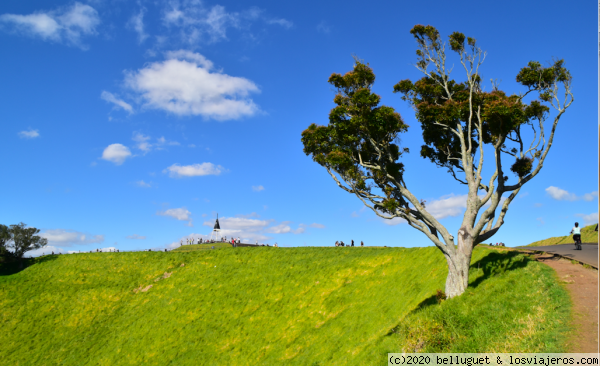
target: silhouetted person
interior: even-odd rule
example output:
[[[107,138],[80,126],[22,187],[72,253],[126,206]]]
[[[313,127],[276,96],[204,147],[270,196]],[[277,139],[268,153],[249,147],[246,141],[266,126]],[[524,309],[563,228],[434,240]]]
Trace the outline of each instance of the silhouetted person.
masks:
[[[351,240],[351,246],[354,247],[354,240]]]
[[[361,243],[361,247],[364,247],[364,244],[362,240]]]

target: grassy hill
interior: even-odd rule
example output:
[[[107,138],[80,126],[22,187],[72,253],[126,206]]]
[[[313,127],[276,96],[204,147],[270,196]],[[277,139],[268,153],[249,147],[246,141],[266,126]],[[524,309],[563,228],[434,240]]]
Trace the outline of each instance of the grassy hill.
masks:
[[[172,250],[172,252],[187,252],[203,250],[211,250],[214,246],[214,249],[232,248],[232,245],[228,243],[219,242],[217,243],[205,243],[201,244],[183,245],[177,248]]]
[[[0,276],[0,360],[6,365],[167,365],[222,365],[226,364],[295,365],[379,365],[385,363],[386,352],[409,351],[450,352],[561,352],[570,312],[569,297],[550,268],[513,252],[502,253],[483,248],[475,248],[470,274],[471,285],[465,294],[458,298],[436,301],[436,289],[443,289],[447,272],[445,260],[437,248],[282,248],[260,247],[182,252],[94,253],[47,256],[32,260],[33,264],[21,272]]]
[[[568,236],[554,237],[534,242],[526,246],[543,246],[563,244],[573,244],[574,242],[571,235],[566,235]],[[598,232],[594,231],[596,224],[594,224],[581,228],[581,239],[582,243],[598,243]]]

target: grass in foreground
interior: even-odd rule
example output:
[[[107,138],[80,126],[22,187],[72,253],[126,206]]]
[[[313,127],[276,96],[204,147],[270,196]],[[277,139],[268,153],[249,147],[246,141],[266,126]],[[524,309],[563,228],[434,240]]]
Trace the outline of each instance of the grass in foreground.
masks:
[[[563,244],[573,244],[574,242],[571,234],[566,236],[554,237],[538,241],[531,243],[526,246],[543,246]],[[594,224],[581,228],[581,239],[582,243],[598,243],[598,232],[594,231],[596,224]]]
[[[285,364],[300,365],[372,365],[385,363],[386,353],[404,350],[451,350],[455,352],[482,352],[486,351],[561,352],[562,333],[569,316],[569,300],[565,290],[555,281],[552,269],[514,253],[500,253],[479,247],[474,251],[470,288],[463,296],[436,304],[435,291],[443,288],[447,272],[445,261],[437,248],[280,248],[260,247],[178,252],[94,253],[53,256],[35,259],[36,264],[16,274],[0,276],[0,345],[0,360],[11,365],[47,364],[84,365],[144,364],[161,365]]]

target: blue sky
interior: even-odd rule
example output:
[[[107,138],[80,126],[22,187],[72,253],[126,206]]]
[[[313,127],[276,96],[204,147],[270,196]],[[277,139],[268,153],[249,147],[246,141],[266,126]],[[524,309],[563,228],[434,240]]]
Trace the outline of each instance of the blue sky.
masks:
[[[403,223],[385,222],[364,208],[359,200],[338,188],[325,170],[303,153],[299,134],[311,123],[326,124],[335,93],[327,81],[330,74],[351,71],[355,54],[372,66],[377,77],[373,90],[382,96],[382,103],[394,107],[411,127],[401,140],[412,152],[404,157],[407,184],[452,232],[456,232],[463,216],[466,190],[441,169],[420,157],[421,131],[411,108],[392,92],[394,84],[403,79],[417,80],[423,75],[414,67],[416,44],[409,31],[415,24],[434,25],[445,39],[455,30],[475,38],[488,55],[481,69],[483,80],[500,79],[500,88],[510,94],[525,91],[515,83],[516,73],[532,59],[546,64],[554,58],[564,58],[572,74],[575,101],[560,121],[554,143],[541,173],[524,187],[511,206],[501,230],[491,241],[520,246],[545,237],[568,234],[575,221],[586,224],[598,222],[598,58],[597,7],[595,3],[571,5],[556,1],[456,2],[365,2],[197,1],[2,1],[0,5],[1,78],[0,101],[0,156],[2,160],[0,223],[8,225],[22,222],[41,229],[51,246],[38,252],[91,250],[114,247],[123,250],[172,247],[187,237],[209,236],[218,211],[225,235],[284,246],[331,245],[337,240],[406,247],[432,245],[424,235]],[[456,66],[452,75],[461,82],[465,77],[457,60],[450,60]]]

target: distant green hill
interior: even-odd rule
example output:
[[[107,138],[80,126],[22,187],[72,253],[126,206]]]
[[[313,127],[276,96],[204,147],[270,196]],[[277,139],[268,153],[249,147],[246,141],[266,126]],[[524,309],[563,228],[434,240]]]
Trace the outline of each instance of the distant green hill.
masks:
[[[474,250],[469,290],[462,296],[436,304],[436,289],[443,289],[447,272],[445,260],[437,248],[285,248],[259,247],[177,252],[94,253],[49,256],[33,259],[31,266],[18,273],[0,276],[0,363],[6,365],[219,365],[233,364],[254,365],[384,365],[387,352],[408,351],[455,352],[561,352],[565,326],[570,315],[568,292],[557,282],[552,269],[515,252],[500,253],[483,247]]]
[[[571,234],[566,236],[554,237],[534,242],[526,246],[545,246],[563,244],[573,244],[574,242]],[[582,243],[598,243],[598,232],[594,231],[596,224],[594,224],[582,228],[581,233],[581,239]]]

